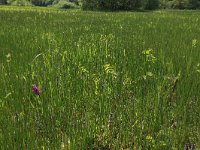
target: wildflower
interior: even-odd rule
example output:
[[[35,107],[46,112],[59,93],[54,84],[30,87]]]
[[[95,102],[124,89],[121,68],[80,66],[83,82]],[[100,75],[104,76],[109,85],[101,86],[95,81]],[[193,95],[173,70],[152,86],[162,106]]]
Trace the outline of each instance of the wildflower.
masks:
[[[38,87],[36,85],[32,85],[32,90],[35,94],[40,95],[40,91]]]

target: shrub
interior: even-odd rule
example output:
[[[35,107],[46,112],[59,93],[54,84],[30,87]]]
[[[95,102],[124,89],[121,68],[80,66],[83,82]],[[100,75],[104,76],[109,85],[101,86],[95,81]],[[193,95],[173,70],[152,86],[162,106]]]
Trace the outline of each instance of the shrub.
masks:
[[[26,0],[16,0],[12,1],[8,1],[8,4],[16,6],[32,6],[31,2],[30,2]]]
[[[83,0],[82,3],[82,8],[85,10],[89,10],[87,9],[92,10],[93,10],[98,8],[98,4],[96,0]]]
[[[67,0],[60,0],[60,1],[56,3],[55,2],[53,6],[59,8],[64,9],[75,8],[79,8],[79,6],[74,3]]]
[[[55,0],[31,0],[31,3],[36,6],[45,6],[52,5],[54,1]]]
[[[0,0],[0,6],[2,4],[6,4],[6,0]]]
[[[163,8],[171,9],[174,8],[175,4],[176,6],[176,2],[174,1],[169,1],[165,3],[163,3]]]
[[[159,0],[147,0],[145,7],[145,9],[152,10],[159,8]]]
[[[170,1],[165,1],[161,3],[161,8],[174,9],[186,9],[188,6],[188,0],[168,0]]]
[[[103,0],[83,0],[83,6],[82,4],[83,9],[87,9],[94,10],[96,9],[101,10],[133,10],[140,7],[141,1],[142,0],[105,0],[107,1]]]
[[[200,0],[189,0],[188,4],[188,8],[191,9],[195,9],[200,8]]]
[[[187,8],[187,1],[183,0],[176,0],[175,3],[176,4],[172,7],[175,9],[183,9]]]

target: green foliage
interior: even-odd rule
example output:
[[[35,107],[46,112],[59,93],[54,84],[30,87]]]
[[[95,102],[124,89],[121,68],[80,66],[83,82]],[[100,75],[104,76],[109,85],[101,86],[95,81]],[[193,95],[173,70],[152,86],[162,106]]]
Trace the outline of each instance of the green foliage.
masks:
[[[200,8],[200,0],[189,0],[188,7],[188,8],[193,9]]]
[[[200,0],[161,0],[161,8],[165,8],[176,9],[196,9],[200,8]]]
[[[165,8],[169,9],[173,9],[176,4],[176,1],[165,1],[161,3],[161,8],[167,9]]]
[[[83,9],[92,9],[109,10],[135,10],[139,8],[142,8],[152,10],[159,8],[159,0],[111,0],[107,1],[101,0],[83,0]]]
[[[144,7],[146,8],[144,9],[152,10],[160,8],[159,7],[159,0],[147,0],[147,1]]]
[[[136,9],[140,7],[141,1],[139,0],[110,0],[106,1],[102,0],[83,0],[83,9],[91,9],[108,10],[132,10]]]
[[[51,6],[59,8],[64,9],[74,8],[78,8],[80,7],[73,2],[71,2],[67,0],[61,0],[56,3],[53,3],[55,4]]]
[[[85,10],[110,10],[114,11],[121,10],[138,10],[145,9],[152,10],[160,8],[163,9],[167,8],[172,9],[196,9],[200,8],[200,0],[105,0],[57,0],[0,0],[0,4],[24,5],[32,5],[30,4],[37,6],[46,6],[55,5],[55,7],[62,8],[78,8],[77,6],[81,7]]]
[[[152,13],[140,12],[92,12],[77,10],[62,10],[49,8],[27,7],[8,7],[2,6],[0,10],[0,117],[0,149],[31,149],[64,149],[68,150],[103,149],[120,150],[124,149],[137,150],[181,150],[186,145],[196,145],[196,149],[200,148],[200,93],[199,89],[200,81],[200,31],[200,11],[156,11]],[[31,87],[34,83],[41,91],[40,96],[32,92]]]
[[[161,8],[174,9],[187,9],[188,7],[188,0],[164,0],[166,1],[161,1]]]
[[[26,0],[8,0],[8,4],[18,6],[32,6],[32,3]]]
[[[99,6],[97,5],[99,5],[97,1],[95,0],[82,0],[82,8],[85,10],[93,10],[98,8]]]
[[[78,8],[79,2],[78,0],[7,0],[7,3],[11,5],[16,5],[25,6],[29,5],[28,6],[32,5],[37,6],[49,6],[53,5],[54,7],[61,8]]]
[[[30,0],[31,3],[36,6],[46,6],[50,5],[55,1],[53,0]]]
[[[6,4],[8,2],[5,0],[0,0],[0,6],[2,4]]]

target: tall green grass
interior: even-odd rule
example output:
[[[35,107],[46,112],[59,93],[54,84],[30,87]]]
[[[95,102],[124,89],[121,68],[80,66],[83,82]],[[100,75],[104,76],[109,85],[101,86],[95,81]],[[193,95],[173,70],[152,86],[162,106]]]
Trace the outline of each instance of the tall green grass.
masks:
[[[200,27],[200,11],[177,11],[135,12],[120,12],[116,13],[106,12],[85,12],[78,10],[61,11],[54,9],[47,9],[16,7],[0,7],[0,115],[0,144],[1,149],[99,149],[183,149],[186,144],[195,144],[198,149],[200,145],[200,67]],[[31,87],[33,83],[41,89],[40,97],[32,92]]]

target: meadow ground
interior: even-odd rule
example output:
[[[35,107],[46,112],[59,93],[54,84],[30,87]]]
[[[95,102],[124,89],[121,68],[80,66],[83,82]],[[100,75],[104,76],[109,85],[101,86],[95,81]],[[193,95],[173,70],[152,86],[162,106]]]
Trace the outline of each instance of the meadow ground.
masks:
[[[69,10],[65,11],[53,9],[18,7],[0,7],[0,143],[1,149],[68,149],[72,150],[95,149],[130,149],[175,150],[184,149],[185,144],[194,145],[200,149],[200,27],[200,11],[166,11],[144,12],[93,12],[77,10]],[[41,93],[37,95],[30,89],[33,83],[39,88]]]

